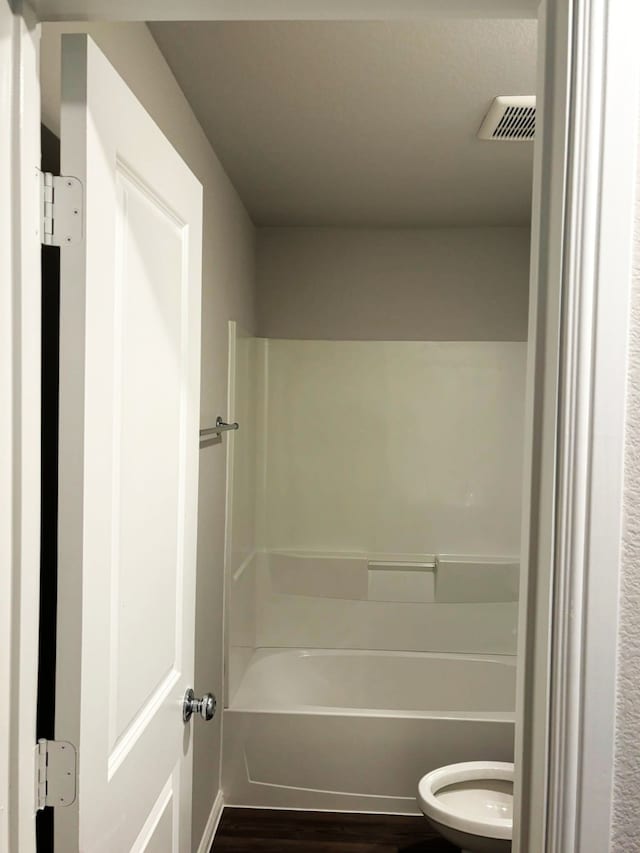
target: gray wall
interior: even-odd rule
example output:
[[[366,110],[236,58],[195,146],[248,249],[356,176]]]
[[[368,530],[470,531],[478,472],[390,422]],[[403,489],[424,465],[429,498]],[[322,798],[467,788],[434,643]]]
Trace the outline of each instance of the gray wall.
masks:
[[[529,228],[363,229],[293,227],[257,229],[258,334],[266,338],[333,339],[524,341],[527,337],[529,258]]]
[[[635,240],[631,303],[626,428],[624,510],[622,549],[622,571],[620,596],[618,667],[618,684],[612,840],[610,850],[614,853],[637,853],[640,849],[640,171],[637,182],[637,198],[635,212]]]
[[[145,24],[83,24],[43,25],[42,41],[43,118],[52,131],[58,132],[60,32],[89,32],[204,186],[203,292],[202,313],[202,390],[201,423],[209,425],[227,409],[227,387],[228,319],[237,319],[246,330],[254,330],[254,227]],[[200,451],[195,680],[195,692],[212,691],[222,696],[222,624],[226,457],[224,445],[211,444]],[[194,726],[194,773],[192,835],[194,849],[198,848],[220,782],[221,713],[210,724]]]

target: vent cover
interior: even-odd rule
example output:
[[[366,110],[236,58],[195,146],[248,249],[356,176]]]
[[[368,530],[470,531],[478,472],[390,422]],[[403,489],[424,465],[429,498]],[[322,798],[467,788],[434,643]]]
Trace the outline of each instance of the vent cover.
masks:
[[[478,132],[478,138],[492,140],[519,141],[528,141],[533,140],[535,133],[536,101],[535,96],[500,96],[495,98]]]

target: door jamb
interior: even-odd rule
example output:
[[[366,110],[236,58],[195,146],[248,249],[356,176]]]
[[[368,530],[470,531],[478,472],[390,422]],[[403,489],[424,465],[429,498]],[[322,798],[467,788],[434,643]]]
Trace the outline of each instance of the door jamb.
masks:
[[[617,682],[616,677],[621,543],[624,515],[623,499],[628,340],[634,233],[634,214],[640,98],[640,55],[637,50],[637,35],[640,30],[640,6],[617,0],[584,0],[574,3],[571,48],[572,95],[569,116],[569,150],[565,210],[557,433],[556,531],[555,560],[549,626],[552,639],[548,671],[551,676],[549,746],[548,851],[594,853],[609,849],[614,779]],[[626,122],[618,121],[626,105]]]
[[[2,511],[0,515],[0,767],[0,849],[30,852],[35,849],[35,740],[38,655],[40,503],[40,246],[38,213],[40,150],[39,27],[32,9],[20,0],[0,0],[0,171],[0,244],[1,293],[0,301],[0,483]]]

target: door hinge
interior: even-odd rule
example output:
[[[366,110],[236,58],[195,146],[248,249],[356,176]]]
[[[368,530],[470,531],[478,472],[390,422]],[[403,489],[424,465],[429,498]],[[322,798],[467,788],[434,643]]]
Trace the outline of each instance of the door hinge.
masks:
[[[72,245],[81,241],[83,233],[83,193],[82,183],[76,178],[68,176],[58,176],[48,172],[40,172],[40,238],[42,244],[59,246]]]
[[[37,746],[36,759],[37,810],[41,810],[48,806],[69,806],[76,800],[76,787],[77,755],[75,747],[70,742],[40,739]]]

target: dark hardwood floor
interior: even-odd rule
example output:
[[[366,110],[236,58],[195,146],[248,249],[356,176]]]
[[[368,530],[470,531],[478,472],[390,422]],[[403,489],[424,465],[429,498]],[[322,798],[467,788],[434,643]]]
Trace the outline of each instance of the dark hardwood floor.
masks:
[[[210,853],[300,853],[458,853],[457,849],[439,837],[423,817],[397,816],[234,808],[225,808]]]

